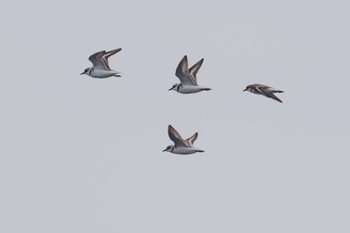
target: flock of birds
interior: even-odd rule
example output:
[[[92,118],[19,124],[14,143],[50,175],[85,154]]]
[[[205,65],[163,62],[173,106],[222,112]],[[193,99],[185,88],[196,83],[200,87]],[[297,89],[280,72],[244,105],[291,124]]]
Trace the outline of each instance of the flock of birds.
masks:
[[[188,60],[186,54],[180,62],[177,67],[175,74],[179,79],[181,83],[174,84],[168,91],[172,90],[182,94],[188,94],[197,93],[203,91],[208,91],[212,89],[205,87],[198,85],[197,78],[197,74],[203,63],[204,59],[202,59],[192,66],[193,67],[188,68]],[[109,67],[108,58],[122,50],[120,48],[106,52],[105,50],[92,54],[89,58],[93,65],[93,67],[86,68],[82,73],[94,78],[98,78],[121,77],[121,73],[113,70]],[[174,143],[174,145],[169,145],[163,151],[170,152],[176,154],[192,154],[198,152],[204,152],[203,150],[193,147],[193,144],[198,136],[197,131],[194,135],[187,139],[183,139],[179,133],[170,124],[168,127],[168,133],[169,137]],[[283,91],[261,84],[250,84],[242,91],[247,91],[270,98],[282,103],[282,101],[273,94],[276,93],[283,93]]]

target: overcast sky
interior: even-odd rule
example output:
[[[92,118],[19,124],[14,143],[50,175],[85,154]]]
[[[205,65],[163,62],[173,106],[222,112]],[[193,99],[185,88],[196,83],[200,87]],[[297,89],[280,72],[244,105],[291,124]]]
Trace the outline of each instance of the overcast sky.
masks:
[[[172,1],[45,1],[34,0],[30,1],[6,1],[1,10],[1,113],[0,184],[0,232],[13,233],[24,232],[47,233],[77,232],[92,233],[194,233],[231,232],[250,233],[309,233],[350,232],[350,159],[349,56],[350,52],[349,3],[345,1],[227,1]],[[167,91],[171,86],[179,81],[175,75],[176,66],[186,53],[191,66],[203,57],[204,63],[197,76],[200,85],[212,88],[212,91],[186,95]],[[80,73],[91,64],[87,58],[96,51],[122,48],[121,52],[109,58],[111,68],[123,73],[123,78],[94,79]],[[195,145],[206,153],[183,156],[162,152],[171,142],[167,134],[167,124],[172,124],[184,138],[200,132]],[[265,97],[241,91],[251,83],[261,83],[283,90],[278,96],[284,104]]]

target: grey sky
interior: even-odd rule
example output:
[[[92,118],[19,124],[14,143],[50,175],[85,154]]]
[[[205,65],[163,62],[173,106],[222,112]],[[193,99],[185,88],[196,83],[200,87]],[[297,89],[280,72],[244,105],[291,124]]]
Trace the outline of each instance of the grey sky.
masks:
[[[227,1],[204,2],[200,1],[179,1],[172,3],[161,1],[60,1],[8,1],[1,10],[2,43],[1,128],[1,157],[0,232],[52,232],[107,232],[131,233],[144,232],[161,233],[212,232],[269,233],[350,232],[350,190],[349,186],[350,162],[349,57],[350,52],[349,3],[345,1],[241,1],[232,4]],[[214,90],[191,95],[184,95],[166,91],[179,80],[175,77],[176,65],[186,53],[191,65],[204,57],[204,63],[198,74],[198,83]],[[87,58],[94,52],[119,48],[124,50],[110,58],[110,67],[123,73],[123,77],[100,80],[78,75],[90,64]],[[190,156],[179,156],[160,152],[171,143],[167,135],[167,124],[172,124],[185,138],[198,131],[199,137],[195,145],[207,152]],[[242,91],[250,83],[262,83],[286,91],[278,95],[284,103]]]

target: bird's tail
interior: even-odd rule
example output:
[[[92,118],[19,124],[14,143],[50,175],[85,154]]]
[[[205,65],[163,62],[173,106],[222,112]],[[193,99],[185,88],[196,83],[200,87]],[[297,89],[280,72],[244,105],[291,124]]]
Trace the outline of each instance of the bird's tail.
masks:
[[[118,72],[119,73],[114,74],[115,77],[122,77],[122,73]]]

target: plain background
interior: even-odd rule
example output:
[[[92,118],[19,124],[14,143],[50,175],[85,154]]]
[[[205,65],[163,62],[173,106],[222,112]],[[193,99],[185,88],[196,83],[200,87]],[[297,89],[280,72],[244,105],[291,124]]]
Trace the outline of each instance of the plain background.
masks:
[[[350,18],[348,1],[211,1],[45,1],[6,1],[1,8],[1,90],[0,231],[8,233],[29,232],[42,233],[80,232],[159,233],[214,232],[269,233],[350,232],[350,190],[349,186],[350,162],[349,86]],[[166,91],[179,80],[175,77],[176,65],[186,53],[190,66],[204,57],[204,63],[198,74],[198,84],[213,88],[210,92],[186,95]],[[123,73],[123,77],[101,80],[79,75],[90,63],[87,58],[96,51],[120,48],[124,50],[109,59],[110,67]],[[190,156],[182,156],[160,152],[171,143],[167,134],[167,124],[171,124],[186,138],[199,131],[195,146],[206,152]],[[284,103],[242,91],[247,84],[261,83],[286,91],[278,95]]]

